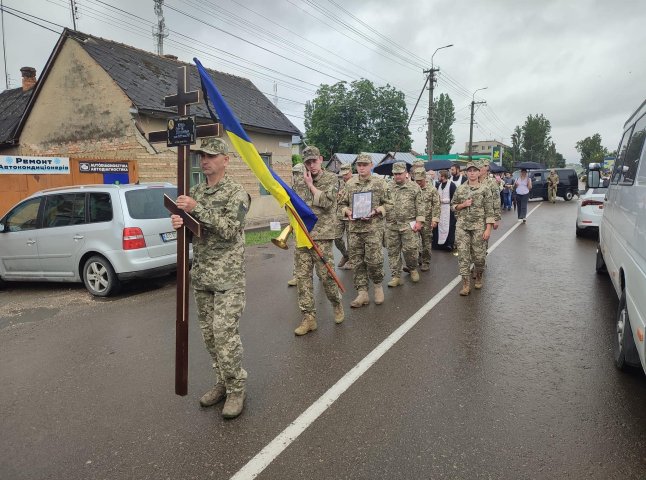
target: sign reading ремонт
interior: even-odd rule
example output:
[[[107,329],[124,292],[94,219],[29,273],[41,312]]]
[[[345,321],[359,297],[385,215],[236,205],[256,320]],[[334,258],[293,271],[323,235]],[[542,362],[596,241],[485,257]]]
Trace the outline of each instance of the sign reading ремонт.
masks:
[[[0,159],[0,174],[70,174],[70,169],[69,158],[53,157],[38,157],[16,156],[2,156]]]

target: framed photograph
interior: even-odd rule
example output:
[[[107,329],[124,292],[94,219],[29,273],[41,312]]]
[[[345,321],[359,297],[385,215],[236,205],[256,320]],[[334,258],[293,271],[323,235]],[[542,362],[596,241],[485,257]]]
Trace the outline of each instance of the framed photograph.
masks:
[[[352,219],[357,219],[369,217],[372,210],[372,192],[370,191],[368,192],[358,192],[353,194],[352,203]]]

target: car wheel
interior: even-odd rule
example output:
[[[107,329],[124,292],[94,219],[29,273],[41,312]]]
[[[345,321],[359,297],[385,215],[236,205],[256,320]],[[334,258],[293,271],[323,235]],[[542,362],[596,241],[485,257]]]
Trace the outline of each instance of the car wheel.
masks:
[[[85,263],[83,270],[83,280],[87,289],[93,296],[106,297],[117,292],[120,287],[120,282],[116,275],[112,266],[103,256],[91,256]]]
[[[573,196],[574,196],[572,192],[573,191],[567,190],[564,195],[564,199],[565,201],[569,201],[572,200]]]
[[[578,225],[576,225],[576,231],[575,229],[576,235],[577,237],[581,237],[583,235],[584,229],[578,227]]]
[[[639,361],[637,355],[637,363],[634,358],[637,354],[635,346],[626,303],[625,290],[622,293],[617,313],[614,353],[615,366],[621,371],[625,371],[636,365]]]
[[[599,245],[597,246],[595,270],[599,274],[607,274],[607,269],[604,258]]]

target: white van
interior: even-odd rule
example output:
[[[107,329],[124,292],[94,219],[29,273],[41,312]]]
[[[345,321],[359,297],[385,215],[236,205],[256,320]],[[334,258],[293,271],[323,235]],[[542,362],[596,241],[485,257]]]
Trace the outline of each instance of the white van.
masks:
[[[603,216],[600,224],[596,266],[598,272],[607,272],[620,299],[616,321],[616,332],[614,349],[616,366],[622,370],[629,366],[640,366],[646,371],[645,331],[646,315],[646,152],[644,146],[646,135],[646,100],[630,117],[624,125],[624,132],[617,151],[617,158],[606,197]]]

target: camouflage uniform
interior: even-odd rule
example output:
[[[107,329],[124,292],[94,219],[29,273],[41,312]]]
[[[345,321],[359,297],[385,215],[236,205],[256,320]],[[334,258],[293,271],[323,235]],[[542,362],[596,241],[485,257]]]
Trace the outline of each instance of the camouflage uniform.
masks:
[[[239,333],[239,320],[245,306],[244,233],[245,217],[250,207],[250,199],[243,187],[226,175],[216,185],[210,186],[204,181],[191,189],[190,195],[197,203],[191,213],[202,225],[202,237],[193,237],[193,260],[191,276],[197,307],[199,324],[206,347],[212,359],[217,383],[225,384],[227,393],[244,392],[247,373],[241,366],[243,350]]]
[[[438,191],[430,182],[424,187],[420,187],[422,194],[424,206],[423,213],[426,220],[420,232],[421,244],[421,253],[422,269],[425,270],[430,266],[431,256],[431,250],[433,235],[432,222],[438,223],[440,215],[440,199]],[[423,169],[416,169],[413,174],[413,180],[420,180],[426,178],[426,171]]]
[[[368,220],[359,220],[350,221],[348,227],[349,234],[348,239],[350,260],[354,270],[354,288],[358,291],[368,291],[369,279],[376,285],[381,285],[384,276],[383,263],[383,220],[376,215]],[[344,216],[351,211],[353,194],[363,192],[372,191],[372,208],[384,216],[391,205],[385,181],[377,176],[371,176],[365,180],[355,176],[347,182],[339,203]],[[372,163],[372,158],[368,155],[365,159]],[[366,154],[359,154],[357,161],[361,161],[359,157]]]
[[[475,264],[475,269],[480,272],[484,270],[486,257],[486,243],[482,238],[486,225],[495,223],[491,197],[491,190],[488,185],[480,184],[476,187],[471,186],[466,182],[458,187],[451,202],[451,207],[457,214],[456,238],[458,245],[459,273],[464,278],[469,277],[471,263]],[[473,201],[471,206],[456,212],[456,206],[469,198]],[[470,163],[467,168],[474,164]]]
[[[319,246],[330,267],[334,270],[333,257],[333,243],[336,236],[338,181],[334,174],[323,169],[316,177],[312,177],[314,186],[319,190],[321,194],[313,195],[308,186],[302,181],[294,185],[294,190],[311,208],[318,218],[314,228],[309,233]],[[306,247],[295,248],[295,259],[299,309],[304,314],[315,315],[314,287],[312,271],[315,269],[317,276],[323,284],[327,298],[334,305],[338,305],[341,300],[341,295],[337,285],[314,250]],[[313,151],[316,147],[307,147]]]
[[[558,174],[553,170],[547,178],[548,184],[548,198],[549,202],[554,203],[556,202],[556,198],[558,186],[560,180]]]
[[[397,278],[401,276],[402,266],[401,256],[403,251],[404,259],[407,267],[412,271],[417,269],[419,250],[418,234],[411,227],[410,222],[425,223],[425,203],[420,187],[415,183],[407,179],[399,185],[395,180],[388,186],[389,196],[393,206],[386,212],[386,237],[389,262],[392,277]],[[393,165],[393,173],[402,173],[406,171],[404,162]]]
[[[347,260],[349,257],[348,250],[343,238],[347,230],[347,222],[344,218],[339,205],[337,212],[336,233],[334,243],[336,247],[342,255],[343,258]],[[351,165],[345,164],[341,166],[339,174],[339,180],[338,201],[342,197],[345,186],[345,181],[340,178],[345,174],[351,172]]]

